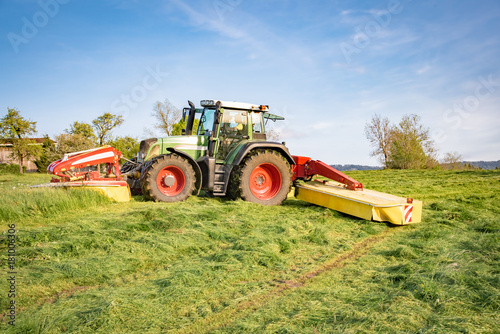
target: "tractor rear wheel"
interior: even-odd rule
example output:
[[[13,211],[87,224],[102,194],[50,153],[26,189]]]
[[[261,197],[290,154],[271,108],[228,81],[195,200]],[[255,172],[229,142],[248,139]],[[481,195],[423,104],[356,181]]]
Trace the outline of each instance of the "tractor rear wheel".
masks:
[[[243,199],[247,201],[264,205],[279,205],[286,199],[291,187],[291,167],[279,152],[260,150],[250,153],[241,165],[235,168],[231,182],[230,189],[230,195],[234,198],[239,196]]]
[[[142,187],[143,194],[154,201],[171,202],[184,201],[193,193],[196,179],[194,170],[189,162],[185,159],[176,155],[164,155],[155,159],[150,166],[145,171]]]

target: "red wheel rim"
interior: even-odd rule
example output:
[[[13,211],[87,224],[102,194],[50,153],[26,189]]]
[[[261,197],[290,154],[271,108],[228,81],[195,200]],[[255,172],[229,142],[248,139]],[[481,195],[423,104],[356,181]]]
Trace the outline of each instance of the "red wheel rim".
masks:
[[[184,173],[180,168],[173,166],[168,166],[159,171],[157,176],[156,183],[159,190],[164,194],[168,196],[173,196],[177,195],[182,192],[184,188],[186,183],[186,179]]]
[[[257,199],[264,200],[269,200],[273,198],[277,195],[280,190],[282,185],[282,181],[281,174],[276,166],[268,163],[264,163],[257,166],[252,172],[250,176],[250,189],[252,193]]]

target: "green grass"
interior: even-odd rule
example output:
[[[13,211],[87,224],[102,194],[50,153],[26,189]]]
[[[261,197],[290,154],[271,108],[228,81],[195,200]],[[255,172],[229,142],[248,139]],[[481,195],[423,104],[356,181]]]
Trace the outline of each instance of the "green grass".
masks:
[[[5,317],[1,317],[0,330],[10,333],[52,333],[67,332],[90,333],[163,332],[210,333],[307,333],[330,332],[334,333],[393,332],[424,333],[477,332],[494,333],[499,327],[499,255],[500,173],[495,171],[365,171],[349,173],[367,188],[424,200],[423,223],[402,227],[390,227],[383,224],[361,220],[290,198],[280,207],[263,207],[241,201],[226,201],[218,198],[192,197],[185,202],[172,204],[145,202],[137,196],[129,203],[114,203],[93,192],[29,189],[23,185],[47,182],[47,175],[11,176],[0,173],[1,267],[6,268],[7,224],[17,224],[17,268],[16,303],[20,307],[15,326],[9,326]],[[7,280],[1,277],[0,292],[5,297],[8,290]],[[0,314],[6,311],[9,299],[1,297]]]
[[[89,190],[77,189],[71,189],[67,191],[61,191],[61,189],[45,188],[30,188],[31,185],[44,184],[50,182],[50,177],[45,174],[26,174],[22,175],[10,174],[0,174],[0,221],[18,223],[24,227],[31,226],[39,226],[42,219],[48,218],[56,223],[60,223],[60,219],[66,219],[62,213],[74,213],[78,211],[85,211],[91,208],[111,203],[111,201],[105,196]],[[7,224],[1,224],[0,231],[4,231],[8,229]]]

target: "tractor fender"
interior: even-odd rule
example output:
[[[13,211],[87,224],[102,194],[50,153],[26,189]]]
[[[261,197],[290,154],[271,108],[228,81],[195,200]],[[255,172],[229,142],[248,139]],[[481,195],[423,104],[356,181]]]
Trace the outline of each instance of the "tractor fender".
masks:
[[[202,181],[202,174],[201,169],[197,162],[190,156],[184,152],[178,150],[172,147],[167,148],[167,149],[170,153],[175,154],[184,158],[191,164],[195,172],[196,178],[195,186],[194,195],[198,195],[201,189]]]
[[[276,151],[282,155],[286,159],[290,165],[295,165],[295,163],[287,148],[284,144],[275,142],[269,142],[264,141],[260,142],[249,142],[243,145],[239,150],[235,157],[231,163],[234,166],[238,166],[244,159],[251,150],[258,149],[270,149]]]

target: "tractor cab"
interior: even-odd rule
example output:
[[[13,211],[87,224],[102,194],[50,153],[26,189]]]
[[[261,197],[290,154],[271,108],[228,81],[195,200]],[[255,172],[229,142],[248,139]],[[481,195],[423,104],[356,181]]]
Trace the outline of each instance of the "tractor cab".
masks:
[[[204,109],[196,108],[190,104],[191,108],[184,109],[184,120],[187,116],[185,135],[194,134],[207,137],[209,141],[208,155],[215,157],[219,160],[225,160],[229,153],[241,143],[248,141],[267,141],[266,132],[265,128],[268,121],[284,120],[283,117],[268,113],[268,106],[264,105],[256,105],[247,103],[207,100],[202,100],[201,105]]]

